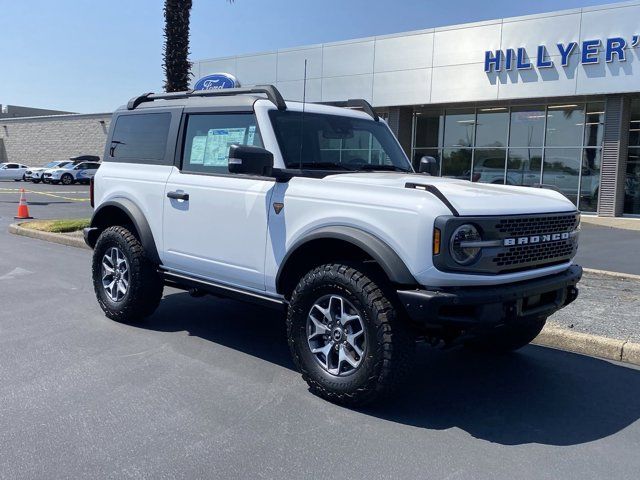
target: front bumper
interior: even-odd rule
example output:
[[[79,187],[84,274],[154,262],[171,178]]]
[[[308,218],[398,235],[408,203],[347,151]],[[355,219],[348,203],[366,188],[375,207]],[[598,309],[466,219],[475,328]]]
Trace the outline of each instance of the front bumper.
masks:
[[[397,294],[408,315],[413,322],[429,326],[455,326],[463,328],[486,326],[490,327],[506,323],[522,321],[542,317],[547,317],[575,300],[578,294],[576,286],[582,275],[582,268],[574,264],[562,273],[526,281],[503,285],[472,287],[452,287],[430,290],[425,289],[409,290],[399,290]]]

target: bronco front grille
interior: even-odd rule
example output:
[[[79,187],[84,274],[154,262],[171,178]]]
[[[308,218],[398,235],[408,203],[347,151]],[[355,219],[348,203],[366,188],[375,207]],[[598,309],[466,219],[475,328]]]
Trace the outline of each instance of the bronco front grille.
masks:
[[[499,268],[501,273],[512,271],[519,270],[524,266],[535,264],[539,266],[548,266],[557,263],[561,263],[572,257],[575,252],[576,244],[572,239],[562,241],[531,245],[522,245],[506,247],[506,251],[502,251],[492,258],[493,263]]]
[[[577,251],[580,216],[578,212],[557,213],[495,217],[488,216],[474,217],[439,217],[436,221],[436,226],[442,232],[443,244],[441,253],[433,257],[434,264],[439,270],[485,274],[502,274],[548,267],[570,261]],[[482,247],[480,255],[473,263],[462,265],[456,263],[449,252],[451,236],[457,227],[468,223],[473,224],[481,231],[482,241],[488,244]]]
[[[576,229],[580,220],[578,213],[555,216],[519,217],[502,219],[495,224],[495,229],[504,236],[513,237],[532,235],[538,234],[542,232],[547,233],[555,233],[572,231]]]

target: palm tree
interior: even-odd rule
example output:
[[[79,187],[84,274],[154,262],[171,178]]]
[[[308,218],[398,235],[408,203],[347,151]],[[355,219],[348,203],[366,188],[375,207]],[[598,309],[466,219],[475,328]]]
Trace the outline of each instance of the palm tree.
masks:
[[[164,62],[163,68],[166,76],[164,88],[166,92],[184,91],[188,89],[189,81],[191,74],[191,64],[188,60],[189,50],[189,41],[190,13],[192,6],[192,0],[165,0],[164,9],[165,24],[164,33],[165,40],[164,45],[164,52],[163,56]]]
[[[188,59],[189,51],[189,40],[190,16],[192,5],[192,0],[165,0],[164,7],[165,26],[164,31],[165,43],[164,41],[163,68],[165,75],[165,83],[164,87],[166,92],[184,91],[188,90],[191,74],[191,63]],[[227,0],[232,4],[235,0]]]

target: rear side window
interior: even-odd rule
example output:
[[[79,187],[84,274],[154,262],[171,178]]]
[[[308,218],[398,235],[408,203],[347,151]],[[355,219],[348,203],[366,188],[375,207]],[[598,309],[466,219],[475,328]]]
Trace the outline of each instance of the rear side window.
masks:
[[[149,163],[153,164],[164,163],[168,136],[171,120],[171,113],[157,113],[125,115],[120,115],[117,119],[113,133],[109,150],[109,157],[115,161],[134,163]]]
[[[251,113],[239,113],[235,114],[192,114],[187,117],[187,125],[185,134],[182,164],[182,171],[186,173],[228,173],[228,154],[230,145],[237,144],[262,147],[263,145],[255,115]]]

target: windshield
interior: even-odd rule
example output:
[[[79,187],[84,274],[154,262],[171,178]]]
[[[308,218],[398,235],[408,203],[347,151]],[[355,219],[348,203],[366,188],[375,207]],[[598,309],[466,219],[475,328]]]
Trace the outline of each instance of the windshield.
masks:
[[[344,171],[371,171],[378,170],[411,172],[411,167],[404,153],[391,132],[382,121],[378,122],[345,116],[273,110],[270,114],[286,168],[295,169],[337,170]]]

